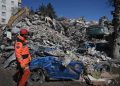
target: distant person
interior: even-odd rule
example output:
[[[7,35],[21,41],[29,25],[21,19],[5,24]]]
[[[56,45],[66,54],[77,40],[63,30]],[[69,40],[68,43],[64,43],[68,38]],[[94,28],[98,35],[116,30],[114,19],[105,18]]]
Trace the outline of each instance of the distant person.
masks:
[[[19,69],[20,73],[21,73],[22,70],[22,73],[19,81],[18,84],[17,82],[18,86],[25,86],[28,79],[30,75],[29,63],[31,60],[31,56],[29,51],[27,39],[28,35],[28,30],[25,28],[24,28],[20,30],[20,34],[21,35],[17,36],[17,39],[15,43],[15,51],[16,59],[20,68],[19,67],[20,71]]]

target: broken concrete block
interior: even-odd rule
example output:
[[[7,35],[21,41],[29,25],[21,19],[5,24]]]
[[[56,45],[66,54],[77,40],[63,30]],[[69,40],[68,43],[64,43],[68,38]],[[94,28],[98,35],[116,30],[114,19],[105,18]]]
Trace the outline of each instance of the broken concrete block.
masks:
[[[11,41],[12,37],[12,33],[9,31],[6,32],[7,38],[9,38]]]
[[[88,77],[90,84],[94,85],[95,86],[101,86],[108,85],[110,82],[110,80],[103,78],[97,79],[93,77],[90,75],[88,75]]]
[[[120,75],[118,74],[112,74],[108,72],[104,72],[102,73],[101,74],[101,78],[114,79],[119,77]]]

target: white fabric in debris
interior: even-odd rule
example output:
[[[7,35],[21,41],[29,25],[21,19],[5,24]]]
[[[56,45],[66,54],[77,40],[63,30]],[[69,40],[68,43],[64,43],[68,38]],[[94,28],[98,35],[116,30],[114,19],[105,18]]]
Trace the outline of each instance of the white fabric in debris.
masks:
[[[77,56],[73,53],[71,51],[67,51],[67,53],[64,58],[64,62],[63,60],[62,65],[67,66],[72,60],[76,60]]]
[[[92,47],[88,48],[88,54],[93,55],[97,54],[96,53],[95,47],[90,48]]]
[[[10,31],[7,31],[6,34],[7,34],[7,38],[12,39],[12,35]]]
[[[20,29],[16,27],[13,27],[12,29],[12,33],[16,33],[14,34],[19,33]]]

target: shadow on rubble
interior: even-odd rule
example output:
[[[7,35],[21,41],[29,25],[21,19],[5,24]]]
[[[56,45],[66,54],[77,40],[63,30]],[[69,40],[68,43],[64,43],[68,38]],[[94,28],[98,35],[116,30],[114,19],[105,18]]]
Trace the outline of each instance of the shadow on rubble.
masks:
[[[17,84],[20,79],[23,73],[22,69],[20,67],[19,70],[17,65],[17,69],[16,67],[17,71],[14,73],[13,77],[12,77],[15,82],[16,82]]]
[[[17,84],[19,80],[21,75],[19,72],[16,72],[13,76],[13,79]]]

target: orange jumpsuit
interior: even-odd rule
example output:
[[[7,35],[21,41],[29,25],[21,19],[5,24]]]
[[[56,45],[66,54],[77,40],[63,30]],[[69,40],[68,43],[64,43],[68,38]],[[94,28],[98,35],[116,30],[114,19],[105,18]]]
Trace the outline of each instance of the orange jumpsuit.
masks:
[[[20,65],[20,66],[22,69],[23,73],[18,85],[19,86],[25,86],[26,83],[28,78],[29,78],[30,73],[29,66],[28,65],[31,60],[31,56],[29,52],[29,47],[28,49],[27,41],[24,37],[20,36],[19,37],[18,35],[17,40],[15,44],[15,53],[17,61]]]

